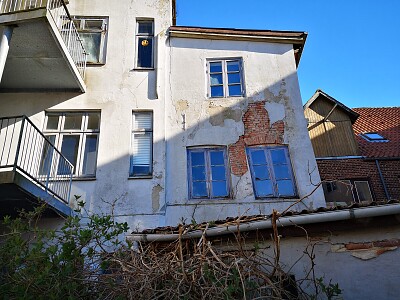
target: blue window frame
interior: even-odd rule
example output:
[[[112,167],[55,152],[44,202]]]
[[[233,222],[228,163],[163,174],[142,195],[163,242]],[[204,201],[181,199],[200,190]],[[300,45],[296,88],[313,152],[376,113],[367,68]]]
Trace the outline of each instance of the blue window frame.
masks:
[[[202,148],[188,149],[188,172],[189,184],[190,198],[207,198],[211,199],[220,198],[225,198],[229,197],[229,171],[227,167],[227,157],[225,148],[219,147],[214,148]]]
[[[224,59],[222,60],[212,60],[208,61],[207,69],[209,76],[209,88],[208,93],[209,97],[213,98],[224,97],[237,97],[243,96],[244,92],[243,83],[242,68],[242,64],[241,59]]]
[[[247,148],[247,153],[253,184],[254,191],[257,198],[276,197],[294,197],[296,194],[294,179],[287,147],[265,146],[258,146],[256,147],[251,147]]]

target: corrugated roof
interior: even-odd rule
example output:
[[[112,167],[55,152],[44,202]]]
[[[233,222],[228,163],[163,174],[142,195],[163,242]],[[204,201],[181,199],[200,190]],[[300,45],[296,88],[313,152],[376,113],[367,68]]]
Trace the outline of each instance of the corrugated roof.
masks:
[[[352,109],[360,115],[353,125],[353,130],[354,130],[361,154],[362,155],[371,158],[400,158],[400,107],[387,107],[385,108],[354,108]],[[359,135],[362,133],[368,133],[370,132],[377,133],[389,141],[385,142],[370,142]]]

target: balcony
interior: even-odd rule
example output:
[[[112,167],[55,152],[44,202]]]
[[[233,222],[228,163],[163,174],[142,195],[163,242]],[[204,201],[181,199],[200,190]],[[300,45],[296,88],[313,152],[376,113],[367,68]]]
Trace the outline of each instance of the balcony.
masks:
[[[86,53],[82,41],[72,20],[64,0],[0,0],[0,36],[5,33],[6,28],[10,32],[9,47],[3,74],[0,78],[0,92],[55,91],[78,91],[85,92],[86,87],[84,82],[86,65]]]
[[[45,202],[55,211],[64,215],[71,215],[73,211],[69,203],[73,170],[73,166],[54,146],[32,122],[25,116],[0,118],[0,216],[9,215],[16,215],[17,211],[22,209],[29,210],[41,203]]]

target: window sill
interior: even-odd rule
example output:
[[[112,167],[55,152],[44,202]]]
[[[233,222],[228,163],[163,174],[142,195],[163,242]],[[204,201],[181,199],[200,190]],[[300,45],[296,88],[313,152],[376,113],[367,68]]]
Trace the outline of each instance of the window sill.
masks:
[[[208,100],[221,100],[228,99],[226,100],[233,99],[243,99],[247,97],[244,95],[239,95],[241,96],[236,96],[220,97],[207,97]]]
[[[96,177],[72,177],[72,181],[95,181],[96,179]]]
[[[131,69],[131,72],[140,71],[138,72],[143,71],[153,71],[155,70],[154,66],[153,68],[135,68]]]
[[[128,179],[129,180],[146,179],[151,179],[154,177],[151,175],[145,175],[141,176],[129,176]]]
[[[105,65],[107,63],[103,62],[105,63],[87,63],[86,66],[89,67],[100,67]]]

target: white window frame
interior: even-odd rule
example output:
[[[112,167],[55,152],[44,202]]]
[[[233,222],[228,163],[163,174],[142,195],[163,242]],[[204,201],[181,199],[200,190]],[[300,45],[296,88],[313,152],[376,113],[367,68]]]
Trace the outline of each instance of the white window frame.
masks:
[[[136,20],[135,41],[135,61],[134,63],[135,69],[144,70],[153,70],[155,67],[155,35],[155,26],[154,19],[149,19],[141,18]],[[138,65],[139,53],[139,39],[141,38],[146,38],[147,40],[151,40],[152,49],[151,58],[151,66],[149,67],[142,67]],[[151,23],[152,25],[152,33],[150,34],[140,33],[139,30],[139,24],[141,23]]]
[[[246,152],[252,180],[254,193],[255,197],[260,199],[265,198],[293,198],[297,196],[297,192],[295,179],[293,171],[289,154],[288,147],[284,146],[252,146],[246,148]],[[253,163],[251,152],[260,150],[264,151],[264,155],[266,159],[265,167],[267,168],[269,176],[272,186],[272,194],[266,195],[261,195],[257,189],[254,166],[258,166]],[[274,166],[271,156],[271,151],[280,149],[284,150],[286,163],[283,165],[286,165],[290,176],[287,178],[278,180],[275,173]],[[293,190],[293,194],[281,194],[278,188],[278,181],[282,180],[291,180]],[[264,166],[263,164],[259,166]]]
[[[368,191],[372,202],[374,199],[374,195],[373,195],[369,181],[366,179],[341,179],[339,180],[335,180],[323,182],[324,191],[326,198],[331,193],[339,189],[345,185],[347,186],[347,193],[351,193],[352,203],[369,203],[369,201],[361,201],[359,195],[357,184],[360,183],[366,183],[368,187]],[[335,201],[327,201],[327,203],[337,203],[342,204],[340,203],[349,204],[345,201],[341,201],[344,199],[335,199]]]
[[[107,41],[108,31],[108,21],[109,21],[108,17],[90,16],[72,16],[75,25],[78,32],[78,34],[83,33],[101,33],[101,37],[99,53],[99,62],[87,62],[87,65],[102,65],[106,64]],[[87,21],[102,21],[102,26],[101,30],[99,29],[86,29],[85,25]]]
[[[46,112],[43,134],[47,137],[50,136],[55,136],[55,146],[61,153],[63,139],[65,136],[69,136],[73,135],[79,136],[79,143],[77,156],[76,161],[76,165],[74,169],[73,177],[80,177],[95,178],[96,176],[99,141],[100,130],[101,116],[101,111],[78,111],[58,112],[54,112]],[[86,143],[86,136],[97,136],[96,153],[95,161],[96,161],[94,172],[94,174],[83,174],[83,168],[84,158]],[[73,114],[78,114],[82,115],[81,125],[80,129],[64,129],[65,121],[65,116]],[[92,113],[97,113],[99,116],[99,124],[98,129],[87,129],[89,116]],[[58,116],[58,125],[57,129],[47,129],[48,117],[50,116]]]
[[[207,98],[219,98],[240,97],[244,97],[245,95],[244,73],[243,62],[242,58],[218,58],[208,59],[206,68],[207,78]],[[211,74],[221,73],[222,75],[223,84],[220,86],[223,86],[223,96],[212,96],[211,91],[212,84],[211,83]],[[239,95],[229,95],[229,85],[239,85],[237,84],[229,84],[227,75],[231,73],[239,73],[240,78],[240,82],[241,94]],[[238,61],[239,65],[239,71],[232,72],[228,72],[227,66],[227,62],[231,62],[234,61]],[[210,69],[210,63],[216,63],[220,62],[222,66],[222,72],[216,72],[212,73]]]
[[[147,110],[136,110],[132,112],[132,127],[131,138],[130,157],[129,178],[145,178],[152,177],[153,171],[153,146],[154,120],[154,116],[153,111]],[[133,151],[134,135],[137,134],[147,134],[145,133],[150,134],[151,140],[149,158],[150,162],[149,163],[149,172],[147,173],[133,173],[133,159],[134,155]],[[151,117],[151,129],[147,128],[135,128],[133,125],[134,114],[149,114]]]
[[[227,151],[225,146],[216,146],[212,147],[192,147],[187,149],[188,173],[188,181],[189,199],[226,199],[231,198],[230,177],[230,173],[227,155]],[[223,151],[226,182],[226,186],[227,196],[214,196],[212,189],[212,181],[223,181],[221,180],[213,180],[212,176],[211,167],[212,169],[210,153],[214,151]],[[205,172],[206,170],[205,179],[207,192],[207,196],[194,196],[193,192],[192,163],[190,154],[194,152],[204,153],[205,157]]]

